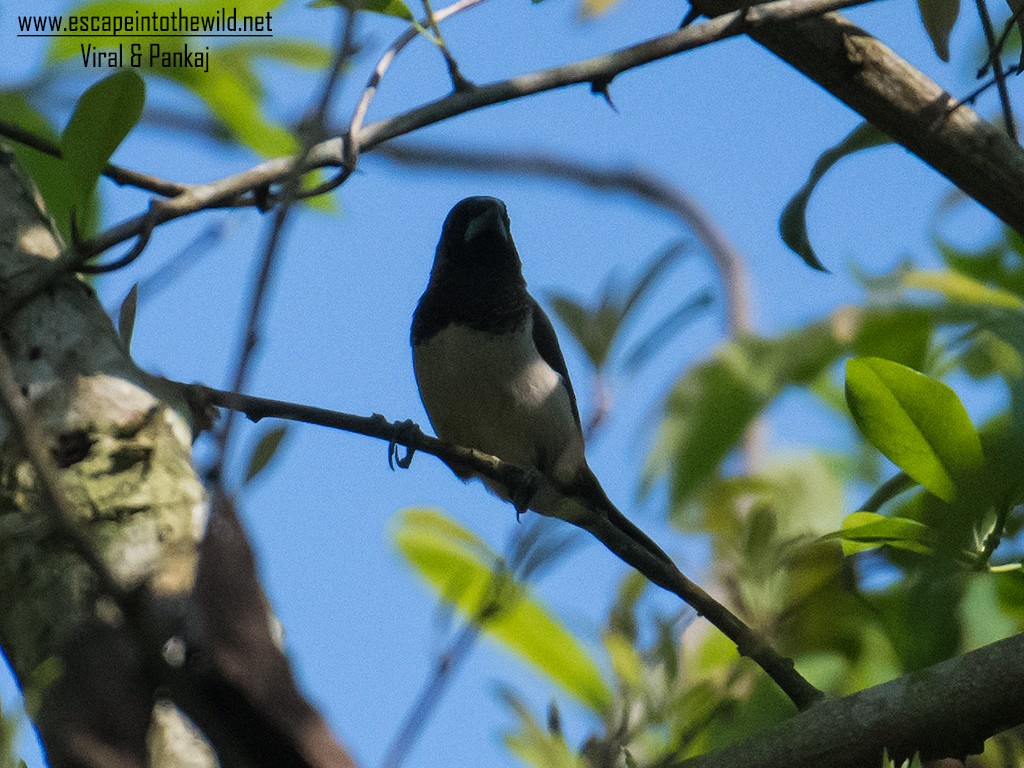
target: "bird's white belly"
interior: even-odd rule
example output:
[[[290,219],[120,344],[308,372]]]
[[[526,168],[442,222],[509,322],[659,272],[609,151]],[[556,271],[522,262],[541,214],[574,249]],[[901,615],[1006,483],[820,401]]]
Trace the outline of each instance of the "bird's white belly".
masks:
[[[523,468],[534,467],[546,473],[561,474],[557,468],[575,469],[582,456],[582,440],[562,377],[539,356],[532,339],[532,329],[528,321],[523,328],[501,336],[453,324],[414,348],[414,366],[422,400],[437,435],[446,441],[481,450]],[[566,482],[571,478],[556,478]]]

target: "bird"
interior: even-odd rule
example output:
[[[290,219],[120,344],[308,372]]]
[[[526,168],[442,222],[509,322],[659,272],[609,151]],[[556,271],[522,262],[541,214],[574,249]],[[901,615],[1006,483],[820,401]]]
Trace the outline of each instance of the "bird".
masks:
[[[526,506],[544,515],[560,518],[589,529],[608,521],[649,555],[671,564],[667,555],[611,502],[586,460],[584,436],[575,393],[552,322],[528,290],[505,203],[495,197],[475,196],[460,200],[445,218],[426,288],[415,309],[410,330],[414,369],[418,391],[433,429],[441,440],[490,454],[529,473],[538,473],[544,481],[529,500],[517,498],[517,491],[487,478],[481,478],[491,491],[520,509]],[[449,464],[464,481],[474,475],[468,467]]]

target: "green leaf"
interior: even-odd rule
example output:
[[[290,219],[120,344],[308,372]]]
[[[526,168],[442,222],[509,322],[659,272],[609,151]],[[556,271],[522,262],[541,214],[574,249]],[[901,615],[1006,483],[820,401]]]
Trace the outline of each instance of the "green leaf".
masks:
[[[315,0],[308,5],[312,8],[318,8],[336,6],[351,7],[356,10],[361,10],[394,17],[413,22],[414,17],[407,5],[401,0]]]
[[[689,370],[677,383],[669,396],[656,444],[645,470],[643,490],[647,491],[658,476],[667,472],[671,483],[673,507],[680,511],[717,471],[723,460],[737,445],[750,422],[789,385],[809,383],[839,355],[843,347],[834,335],[831,322],[819,322],[776,339],[745,336],[719,346],[712,359]]]
[[[259,440],[251,456],[245,476],[245,482],[248,483],[267,467],[278,451],[287,432],[287,427],[279,426],[268,430]]]
[[[945,296],[950,301],[996,309],[1024,310],[1024,300],[1010,291],[990,286],[961,273],[949,270],[916,270],[905,273],[903,281],[907,288],[938,292]]]
[[[858,552],[886,545],[922,554],[930,554],[933,550],[934,534],[926,525],[918,521],[901,517],[889,517],[877,513],[858,511],[847,516],[843,522],[841,530],[823,536],[822,540],[841,540],[844,555],[851,555]]]
[[[138,297],[138,283],[135,283],[127,294],[120,307],[118,315],[118,333],[122,343],[126,350],[130,351],[136,317]]]
[[[980,438],[960,400],[948,386],[903,365],[878,358],[852,358],[846,364],[846,398],[855,422],[868,441],[915,480],[944,501],[950,502],[956,497],[956,481],[967,473],[980,467],[983,462]]]
[[[477,622],[482,630],[540,671],[564,690],[597,713],[607,712],[611,702],[611,693],[596,664],[582,644],[554,617],[525,584],[512,582],[508,573],[500,568],[500,559],[475,536],[439,512],[428,510],[410,510],[400,514],[393,535],[396,545],[406,560],[440,597],[450,602],[468,620]]]
[[[917,0],[921,18],[932,42],[934,48],[941,61],[949,62],[949,38],[959,14],[960,8],[960,0]]]
[[[132,70],[122,70],[94,84],[79,98],[74,112],[60,139],[64,160],[77,200],[84,201],[95,187],[99,177],[113,153],[140,117],[145,99],[145,86],[143,80]]]
[[[186,69],[169,68],[161,71],[163,75],[183,85],[206,103],[214,117],[221,121],[238,140],[262,156],[269,157],[293,154],[298,148],[298,142],[289,130],[265,117],[259,95],[251,87],[251,79],[246,70],[235,67],[220,67],[204,73]]]
[[[622,319],[621,315],[611,307],[602,307],[592,311],[565,295],[552,293],[550,300],[552,310],[580,346],[595,369],[600,370],[608,359],[611,347],[621,325]]]
[[[882,623],[905,673],[920,670],[963,652],[963,625],[961,603],[970,574],[948,560],[936,558],[914,558],[916,566],[900,581],[883,591],[862,594],[869,601]]]
[[[878,357],[898,362],[913,368],[922,368],[926,363],[935,326],[942,318],[931,308],[897,306],[891,307],[877,307],[859,313],[860,322],[851,349],[857,356]],[[843,403],[844,416],[846,411]]]
[[[837,145],[825,151],[814,164],[807,182],[802,186],[785,207],[780,218],[779,226],[782,239],[808,266],[821,271],[827,271],[816,255],[810,242],[807,230],[806,214],[810,198],[817,185],[828,170],[844,157],[855,152],[888,143],[892,140],[866,121],[856,128]]]
[[[1024,41],[1024,15],[1021,11],[1024,4],[1021,0],[1007,0],[1007,3],[1014,16],[1016,15],[1016,24],[1020,38],[1020,41]],[[1018,63],[1018,71],[1024,68],[1024,46],[1021,46],[1020,56]]]
[[[48,210],[56,222],[65,242],[69,242],[71,237],[70,224],[71,212],[74,207],[80,237],[87,237],[94,233],[99,219],[99,200],[95,191],[89,196],[84,204],[75,200],[73,187],[68,184],[67,174],[63,160],[37,151],[19,143],[11,142],[10,146],[19,162],[35,183],[46,204]],[[0,114],[7,120],[57,144],[59,137],[50,122],[30,105],[22,93],[17,91],[0,92]]]

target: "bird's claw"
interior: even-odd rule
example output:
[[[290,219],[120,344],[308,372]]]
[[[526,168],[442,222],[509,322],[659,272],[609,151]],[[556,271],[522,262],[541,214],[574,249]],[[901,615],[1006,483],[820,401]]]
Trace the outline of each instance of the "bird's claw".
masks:
[[[396,464],[403,469],[408,469],[416,449],[410,444],[418,431],[418,427],[413,420],[408,419],[403,421],[395,422],[391,425],[392,432],[388,445],[388,463],[393,472]],[[400,445],[406,448],[404,455],[400,454],[399,449]]]
[[[511,501],[516,509],[517,522],[519,522],[521,515],[529,510],[530,504],[539,488],[543,478],[542,474],[536,469],[532,467],[527,467],[511,488]]]

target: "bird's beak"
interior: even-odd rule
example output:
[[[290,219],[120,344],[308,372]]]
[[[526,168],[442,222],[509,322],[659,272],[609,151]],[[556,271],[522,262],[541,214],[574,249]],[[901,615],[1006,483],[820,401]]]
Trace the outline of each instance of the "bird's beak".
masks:
[[[510,234],[505,224],[500,208],[496,207],[490,207],[468,222],[464,232],[464,242],[469,242],[492,228],[496,230],[506,242],[510,242]]]

